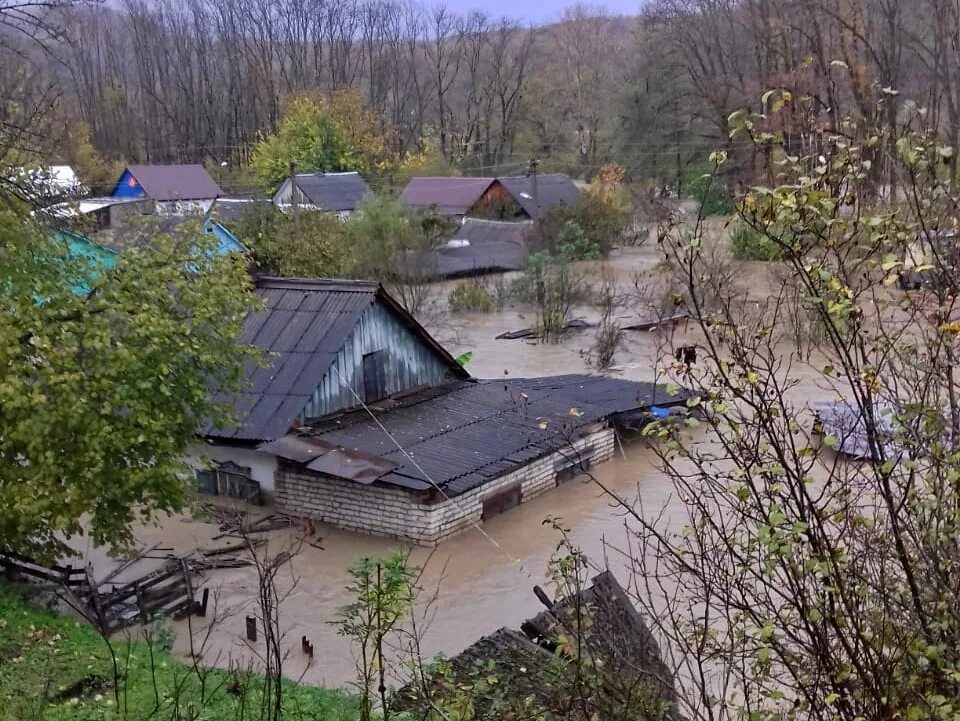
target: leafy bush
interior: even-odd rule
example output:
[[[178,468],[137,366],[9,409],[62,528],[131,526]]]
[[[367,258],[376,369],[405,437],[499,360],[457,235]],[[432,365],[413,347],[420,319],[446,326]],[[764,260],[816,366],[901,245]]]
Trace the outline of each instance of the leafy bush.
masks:
[[[684,180],[684,190],[686,195],[699,203],[703,215],[728,215],[734,212],[733,201],[727,189],[720,178],[713,175],[710,168],[700,164],[689,167]]]
[[[546,248],[556,253],[564,245],[573,245],[575,259],[598,259],[606,256],[613,247],[619,243],[631,223],[633,215],[632,204],[625,189],[621,187],[611,188],[605,185],[601,187],[592,187],[581,195],[575,204],[565,207],[556,207],[544,214],[542,227]],[[564,237],[564,233],[573,233],[568,224],[574,224],[583,238]]]
[[[742,260],[770,261],[778,258],[781,252],[778,245],[752,228],[743,223],[736,223],[731,232],[731,249],[735,258]]]
[[[601,256],[601,251],[597,244],[588,238],[583,229],[577,221],[572,219],[566,221],[557,235],[556,241],[557,245],[570,260],[598,260]]]
[[[459,284],[449,293],[448,300],[450,309],[455,312],[475,311],[480,312],[491,312],[496,305],[495,299],[482,280],[472,279]]]
[[[235,235],[253,250],[260,269],[266,273],[290,277],[335,277],[349,273],[353,261],[348,226],[334,215],[313,211],[285,214],[268,205],[250,211],[237,226]]]

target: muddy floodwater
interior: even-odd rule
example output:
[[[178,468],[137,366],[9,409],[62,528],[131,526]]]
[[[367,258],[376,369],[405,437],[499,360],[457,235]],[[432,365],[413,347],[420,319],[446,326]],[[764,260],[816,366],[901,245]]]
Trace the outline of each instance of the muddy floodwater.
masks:
[[[546,585],[548,563],[561,537],[547,519],[557,519],[570,530],[571,539],[595,562],[607,561],[614,571],[625,563],[610,547],[624,546],[626,517],[595,484],[574,480],[432,549],[414,548],[411,562],[425,567],[421,583],[424,604],[422,651],[427,657],[440,652],[451,654],[503,626],[514,626],[540,609],[531,589],[536,584]],[[363,555],[384,556],[401,547],[397,542],[363,536],[319,525],[322,549],[306,545],[281,574],[280,584],[286,595],[279,612],[289,654],[284,674],[314,684],[341,686],[354,679],[354,663],[349,643],[331,626],[338,608],[349,601],[347,568]],[[583,355],[593,340],[593,330],[576,331],[558,345],[540,345],[524,340],[493,340],[498,332],[534,325],[533,311],[511,308],[488,314],[442,314],[429,324],[455,353],[473,352],[468,368],[478,378],[518,377],[588,372]],[[210,630],[200,618],[177,623],[176,652],[187,655],[192,644],[207,663],[223,666],[248,664],[256,655],[243,637],[245,615],[256,613],[256,572],[250,568],[210,572],[205,584],[213,591],[217,619]],[[656,469],[654,453],[640,441],[623,446],[615,459],[594,470],[601,482],[631,501],[639,498],[648,511],[667,507],[666,520],[676,527],[684,521],[682,504],[671,498],[671,483]],[[670,345],[694,339],[682,325],[671,331],[627,333],[623,349],[616,356],[618,377],[657,381],[657,364]],[[184,549],[207,543],[217,530],[213,524],[181,518],[168,520],[139,534],[144,545],[158,542]],[[628,286],[635,271],[654,266],[658,258],[653,248],[625,251],[612,261],[619,284]],[[308,667],[300,650],[300,636],[307,636],[315,646],[315,661]],[[283,549],[291,540],[284,532],[270,534],[270,550]],[[440,286],[436,295],[443,298],[450,286]],[[763,294],[762,284],[754,284],[750,292]]]

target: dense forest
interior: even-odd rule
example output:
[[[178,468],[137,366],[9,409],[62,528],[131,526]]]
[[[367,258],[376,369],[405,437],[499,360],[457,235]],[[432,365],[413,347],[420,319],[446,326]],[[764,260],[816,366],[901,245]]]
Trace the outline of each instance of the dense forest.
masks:
[[[475,12],[459,15],[444,7],[391,0],[123,0],[109,4],[53,1],[28,11],[48,52],[25,51],[9,42],[0,73],[0,95],[9,101],[3,113],[30,116],[33,109],[55,105],[43,150],[48,157],[83,164],[90,153],[109,161],[201,161],[231,167],[246,165],[256,139],[276,130],[290,95],[356,89],[378,117],[396,152],[430,151],[465,174],[512,172],[539,156],[544,167],[586,176],[610,160],[625,166],[634,180],[668,187],[698,171],[710,150],[730,145],[726,119],[739,108],[762,110],[764,92],[772,88],[801,99],[780,128],[799,149],[814,147],[822,130],[838,131],[839,119],[853,113],[888,128],[919,124],[935,128],[955,146],[960,140],[960,10],[953,0],[649,0],[634,17],[609,17],[598,7],[571,5],[557,24],[537,28]],[[731,186],[754,179],[769,160],[727,147],[736,162],[728,163]]]

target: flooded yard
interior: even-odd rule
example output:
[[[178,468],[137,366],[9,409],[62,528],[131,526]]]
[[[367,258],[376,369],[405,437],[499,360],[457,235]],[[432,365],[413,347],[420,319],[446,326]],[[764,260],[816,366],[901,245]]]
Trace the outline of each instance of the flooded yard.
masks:
[[[421,567],[423,656],[457,653],[479,637],[505,626],[515,626],[540,609],[531,589],[536,584],[548,586],[547,568],[561,537],[551,518],[569,530],[572,541],[596,563],[608,563],[615,572],[625,564],[613,549],[623,546],[630,520],[596,484],[576,479],[432,548],[412,548],[411,563]],[[280,573],[279,585],[285,594],[279,615],[289,653],[284,675],[313,684],[341,686],[355,678],[350,643],[338,636],[332,623],[339,607],[349,602],[347,568],[363,555],[385,556],[402,547],[398,542],[355,534],[317,523],[320,547],[306,545]],[[494,313],[440,314],[430,326],[455,354],[472,351],[469,371],[479,378],[524,377],[587,372],[584,356],[594,338],[592,329],[572,332],[559,344],[539,344],[525,340],[494,340],[499,332],[535,325],[533,309],[509,307]],[[246,666],[257,658],[244,636],[244,616],[256,614],[257,575],[253,568],[212,571],[206,580],[215,610],[205,619],[177,622],[176,653],[202,652],[205,663],[221,666]],[[684,523],[684,507],[672,497],[672,485],[657,468],[655,453],[641,441],[620,445],[614,459],[593,469],[599,481],[631,502],[638,499],[649,513],[665,507],[664,521],[677,528]],[[645,381],[662,380],[663,363],[673,346],[697,341],[695,328],[682,323],[664,331],[626,333],[613,373],[620,377]],[[185,518],[167,520],[138,534],[141,545],[160,543],[178,550],[208,544],[217,531],[215,524]],[[625,250],[610,262],[623,291],[630,287],[636,272],[657,264],[656,246]],[[271,553],[288,547],[294,541],[288,532],[269,533]],[[305,636],[315,645],[314,662],[308,666],[300,648],[300,637]],[[762,270],[749,290],[760,298],[765,291]],[[441,302],[452,285],[446,283],[435,288]]]

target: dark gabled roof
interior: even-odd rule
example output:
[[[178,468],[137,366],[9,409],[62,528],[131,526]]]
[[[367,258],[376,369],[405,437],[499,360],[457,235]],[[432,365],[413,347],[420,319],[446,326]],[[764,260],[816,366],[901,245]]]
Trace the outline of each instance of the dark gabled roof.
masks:
[[[257,282],[257,294],[264,304],[263,309],[248,316],[240,343],[259,348],[269,364],[265,367],[248,367],[250,386],[237,396],[218,395],[217,400],[231,405],[238,425],[228,428],[203,428],[201,434],[213,437],[246,441],[274,440],[284,435],[301,412],[363,314],[377,302],[383,303],[441,356],[459,377],[469,377],[465,370],[424,330],[422,326],[375,282],[354,280],[271,278],[260,278]]]
[[[578,200],[580,192],[574,182],[566,174],[539,174],[537,178],[537,190],[540,209],[544,211],[556,206],[572,205]],[[497,179],[530,217],[536,217],[537,207],[533,192],[533,182],[531,176],[506,176]]]
[[[458,215],[466,214],[480,199],[495,180],[491,178],[452,177],[414,177],[408,184],[401,195],[401,202],[411,207],[432,208],[443,214]]]
[[[467,218],[450,236],[445,244],[417,255],[415,273],[429,277],[450,278],[486,273],[503,272],[524,269],[529,252],[529,239],[533,229],[533,221],[522,221],[510,222]]]
[[[249,213],[260,211],[269,211],[275,209],[269,198],[240,197],[220,197],[215,200],[208,212],[209,217],[227,226],[243,221]]]
[[[304,440],[319,445],[315,454],[284,455],[284,446],[298,446],[285,440],[261,448],[298,462],[317,463],[323,455],[337,449],[368,463],[372,457],[380,460],[384,468],[377,481],[423,492],[437,485],[448,496],[459,495],[545,455],[568,447],[597,423],[613,415],[645,409],[652,405],[669,406],[685,403],[688,393],[670,396],[665,386],[589,375],[568,375],[546,378],[462,381],[425,390],[393,401],[384,409],[374,409],[376,422],[367,411],[350,412],[313,425]]]
[[[222,194],[221,189],[203,166],[198,164],[185,164],[181,165],[131,165],[127,167],[149,198],[159,201],[212,199]]]
[[[362,176],[355,172],[344,172],[342,173],[325,173],[299,174],[295,176],[297,186],[309,200],[312,204],[323,210],[331,212],[350,211],[355,210],[366,196],[372,191]]]

